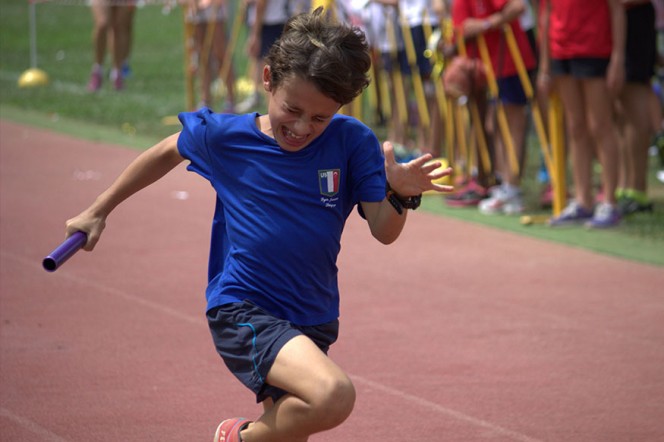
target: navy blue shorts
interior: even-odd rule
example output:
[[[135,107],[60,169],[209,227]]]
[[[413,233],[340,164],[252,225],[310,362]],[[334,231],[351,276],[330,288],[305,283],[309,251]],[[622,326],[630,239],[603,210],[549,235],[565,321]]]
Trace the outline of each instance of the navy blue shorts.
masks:
[[[526,105],[528,101],[520,79],[518,75],[514,75],[497,79],[499,93],[499,97],[502,103],[517,105]],[[533,73],[529,72],[532,84]]]
[[[555,76],[560,75],[567,75],[579,78],[605,77],[609,62],[609,58],[595,58],[581,57],[583,58],[561,59],[551,59],[551,74]]]
[[[267,384],[265,379],[279,352],[288,341],[297,336],[304,335],[308,337],[326,354],[330,346],[338,339],[339,320],[316,326],[297,326],[287,321],[276,318],[249,301],[223,305],[207,312],[208,325],[217,351],[230,371],[246,386],[256,394],[257,402],[261,402],[269,397],[275,402],[288,392]]]
[[[430,60],[424,56],[427,47],[427,43],[424,32],[423,25],[415,26],[410,28],[417,61],[418,69],[423,79],[429,78],[432,70],[432,65]],[[435,26],[432,31],[436,29]]]

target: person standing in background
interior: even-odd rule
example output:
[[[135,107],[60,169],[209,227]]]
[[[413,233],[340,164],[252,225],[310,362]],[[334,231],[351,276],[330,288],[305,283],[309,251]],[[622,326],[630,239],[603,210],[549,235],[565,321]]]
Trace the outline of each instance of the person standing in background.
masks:
[[[639,212],[652,212],[653,204],[649,201],[647,191],[648,148],[657,127],[653,127],[652,106],[646,105],[656,100],[651,85],[651,81],[654,75],[657,55],[655,20],[655,9],[650,0],[621,0],[625,8],[627,24],[627,34],[625,54],[626,84],[617,102],[622,132],[621,155],[619,182],[616,195],[618,207],[624,216]]]
[[[533,77],[536,61],[532,47],[526,34],[521,27],[519,19],[526,10],[525,0],[455,0],[452,7],[452,17],[455,28],[467,41],[468,56],[472,58],[480,58],[478,46],[474,40],[481,34],[484,38],[498,86],[498,95],[507,125],[505,132],[496,130],[493,117],[500,109],[496,107],[490,109],[487,127],[495,146],[495,154],[493,160],[493,167],[498,179],[502,181],[499,185],[492,188],[488,197],[480,200],[469,200],[477,203],[480,212],[484,214],[502,214],[513,215],[521,213],[524,209],[521,186],[522,171],[526,152],[526,137],[528,126],[528,101],[515,64],[509,50],[503,28],[506,23],[510,26],[526,69]],[[462,206],[470,199],[466,197],[468,192],[477,192],[482,196],[484,189],[477,190],[477,184],[471,182],[468,190],[461,189],[458,194],[447,198],[448,205]],[[514,151],[514,156],[517,162],[516,166],[509,161],[510,153],[506,142],[510,137]]]
[[[225,4],[220,0],[190,0],[186,17],[187,22],[194,26],[194,47],[195,59],[193,63],[198,71],[200,82],[200,100],[199,107],[211,107],[213,102],[212,89],[212,84],[220,70],[224,61],[227,49],[227,42],[225,24],[227,16]],[[226,102],[223,107],[223,112],[233,112],[235,100],[233,68],[226,70],[226,78],[222,78],[226,91]]]
[[[546,97],[555,86],[562,102],[568,137],[568,150],[570,154],[574,187],[574,198],[560,214],[549,221],[552,226],[575,224],[583,224],[591,228],[607,228],[619,225],[621,218],[615,195],[618,177],[619,161],[618,131],[614,119],[614,103],[623,88],[625,77],[625,13],[621,0],[542,0],[539,13],[541,36],[538,89]],[[601,176],[603,199],[596,207],[593,193],[592,166],[596,156],[602,167]]]
[[[111,64],[110,78],[114,89],[118,91],[124,88],[124,80],[122,72],[123,64],[128,61],[132,42],[133,30],[133,22],[135,10],[135,4],[129,0],[115,6],[111,0],[91,0],[91,7],[94,26],[92,35],[94,54],[94,60],[87,88],[91,92],[96,92],[101,88],[103,81],[103,67],[107,50],[110,46],[111,56]],[[109,35],[111,40],[109,45]]]

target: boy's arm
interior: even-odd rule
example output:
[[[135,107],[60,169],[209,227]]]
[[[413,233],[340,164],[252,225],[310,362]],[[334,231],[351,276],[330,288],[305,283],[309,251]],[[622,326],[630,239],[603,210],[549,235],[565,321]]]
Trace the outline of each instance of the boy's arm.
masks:
[[[440,169],[441,163],[429,161],[433,158],[429,153],[406,163],[397,163],[394,154],[393,147],[390,142],[385,142],[383,146],[385,157],[385,165],[387,180],[392,190],[402,198],[420,195],[426,191],[432,190],[440,192],[449,192],[453,190],[452,186],[436,184],[431,181],[452,174],[452,168]],[[382,202],[360,202],[372,234],[377,240],[384,244],[389,244],[395,241],[401,233],[407,217],[407,209],[403,208],[400,215],[386,197]]]
[[[88,237],[84,250],[91,251],[95,246],[105,226],[106,219],[113,209],[130,196],[158,180],[184,160],[177,148],[178,133],[166,138],[141,154],[133,161],[128,166],[113,183],[110,187],[97,197],[94,203],[74,218],[69,219],[66,223],[66,236],[68,237],[78,230],[86,232]]]

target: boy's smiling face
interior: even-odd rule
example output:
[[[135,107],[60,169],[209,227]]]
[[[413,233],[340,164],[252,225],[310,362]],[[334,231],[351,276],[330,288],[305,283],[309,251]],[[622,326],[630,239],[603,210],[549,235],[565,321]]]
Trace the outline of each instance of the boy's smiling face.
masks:
[[[270,80],[270,67],[266,66],[263,72],[263,84],[265,89],[270,95],[267,115],[260,116],[259,123],[260,130],[267,135],[273,137],[282,149],[292,152],[298,151],[306,147],[323,132],[341,106],[340,104],[320,92],[313,83],[296,76],[285,78],[277,88],[273,87]]]

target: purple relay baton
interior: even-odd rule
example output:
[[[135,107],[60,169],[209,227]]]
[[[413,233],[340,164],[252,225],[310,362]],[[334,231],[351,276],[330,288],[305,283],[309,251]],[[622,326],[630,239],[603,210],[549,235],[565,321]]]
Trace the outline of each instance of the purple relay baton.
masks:
[[[87,234],[81,231],[77,231],[69,237],[57,247],[47,256],[44,259],[42,263],[45,270],[51,272],[55,271],[81,248],[87,243]]]

